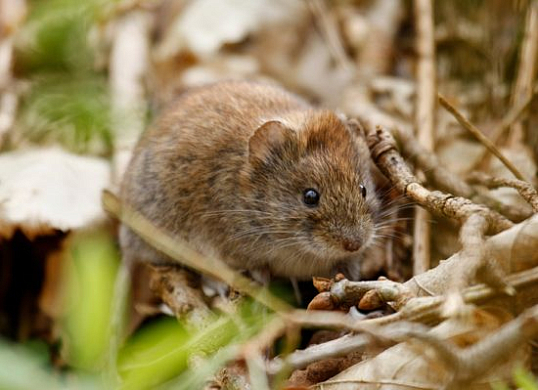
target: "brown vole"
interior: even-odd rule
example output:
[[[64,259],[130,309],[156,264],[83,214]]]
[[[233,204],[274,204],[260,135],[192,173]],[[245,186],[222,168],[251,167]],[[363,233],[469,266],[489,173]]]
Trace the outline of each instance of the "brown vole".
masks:
[[[331,111],[314,108],[298,97],[276,86],[251,82],[229,81],[193,89],[181,95],[142,137],[135,150],[122,185],[122,200],[164,230],[187,241],[198,251],[218,257],[233,267],[247,271],[268,270],[273,275],[303,279],[315,276],[333,276],[336,270],[345,272],[349,278],[357,278],[362,251],[374,242],[375,218],[379,206],[370,172],[369,151],[355,124],[342,119]],[[128,228],[122,226],[121,235],[122,250],[126,261],[168,262],[172,261],[148,246]]]

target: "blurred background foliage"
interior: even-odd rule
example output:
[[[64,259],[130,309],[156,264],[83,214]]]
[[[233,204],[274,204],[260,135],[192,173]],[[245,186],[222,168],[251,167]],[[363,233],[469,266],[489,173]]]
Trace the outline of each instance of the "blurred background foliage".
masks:
[[[41,145],[52,144],[59,144],[76,153],[92,154],[110,157],[112,151],[113,141],[111,126],[110,104],[107,87],[106,68],[98,66],[95,49],[91,42],[92,30],[97,28],[99,19],[109,2],[101,0],[75,1],[71,0],[60,0],[44,1],[35,0],[28,3],[29,13],[26,22],[16,37],[14,74],[26,81],[20,114],[16,126],[17,132],[21,137],[18,142],[29,142]]]

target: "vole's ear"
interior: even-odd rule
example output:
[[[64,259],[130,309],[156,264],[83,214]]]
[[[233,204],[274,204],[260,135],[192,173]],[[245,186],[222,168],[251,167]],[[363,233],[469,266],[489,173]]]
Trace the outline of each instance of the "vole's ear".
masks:
[[[357,119],[353,118],[345,120],[346,126],[351,133],[356,137],[359,137],[366,140],[366,136],[365,131],[362,125]]]
[[[271,120],[261,125],[249,139],[249,160],[251,163],[268,161],[270,154],[284,146],[287,142],[293,138],[294,132],[284,124],[277,120]]]
[[[347,119],[345,123],[347,129],[351,134],[356,147],[359,152],[369,156],[369,149],[367,143],[366,133],[363,126],[359,120],[353,118],[351,119]]]

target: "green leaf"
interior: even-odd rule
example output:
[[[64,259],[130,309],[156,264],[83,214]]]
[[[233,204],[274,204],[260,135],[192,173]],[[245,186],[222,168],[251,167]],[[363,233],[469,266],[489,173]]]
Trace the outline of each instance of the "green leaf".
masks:
[[[538,382],[534,376],[528,371],[522,367],[518,367],[514,372],[514,382],[520,389],[525,390],[538,390]]]

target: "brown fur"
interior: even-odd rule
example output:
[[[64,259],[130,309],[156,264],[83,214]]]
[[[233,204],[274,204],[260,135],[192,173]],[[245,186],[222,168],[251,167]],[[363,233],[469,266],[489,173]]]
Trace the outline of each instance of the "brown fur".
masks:
[[[347,270],[350,277],[357,277],[361,253],[373,240],[378,204],[369,169],[369,152],[357,130],[330,111],[315,109],[299,98],[278,87],[265,84],[230,81],[194,89],[181,96],[142,137],[135,151],[122,186],[122,200],[146,216],[159,227],[187,241],[200,252],[218,257],[237,269],[256,270],[268,269],[273,275],[303,278],[314,276],[329,276],[338,269]],[[122,248],[126,261],[166,262],[171,260],[153,250],[124,226],[121,233]],[[313,209],[303,204],[303,190],[315,187],[321,194],[319,205]],[[346,241],[360,244],[361,250],[351,252],[343,249]],[[367,188],[366,199],[361,194],[360,184]]]

